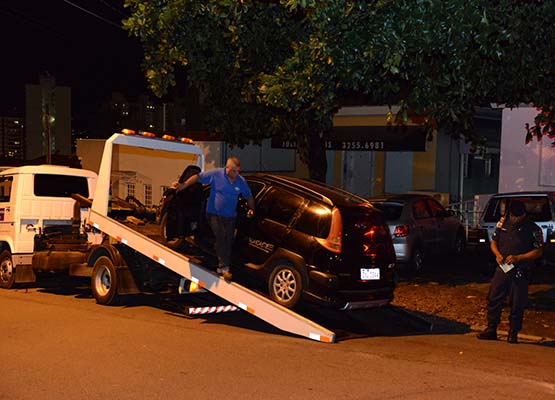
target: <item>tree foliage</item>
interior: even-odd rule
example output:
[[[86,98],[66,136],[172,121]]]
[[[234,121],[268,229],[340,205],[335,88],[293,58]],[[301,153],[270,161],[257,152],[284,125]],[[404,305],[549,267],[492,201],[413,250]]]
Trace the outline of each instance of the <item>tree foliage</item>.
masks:
[[[206,122],[211,129],[221,132],[228,143],[239,145],[276,135],[298,141],[301,156],[308,164],[313,178],[324,179],[326,166],[322,139],[332,127],[333,114],[340,108],[342,97],[353,95],[362,96],[369,105],[400,105],[396,121],[405,124],[411,116],[418,116],[431,133],[440,127],[447,133],[475,139],[472,123],[475,106],[500,103],[514,106],[525,102],[547,107],[546,112],[554,109],[555,81],[552,61],[555,55],[555,32],[549,26],[555,15],[555,1],[480,0],[377,0],[373,1],[307,0],[161,0],[157,1],[125,0],[133,13],[124,23],[125,28],[141,39],[144,47],[144,71],[153,92],[161,96],[170,85],[175,85],[177,74],[186,74],[188,81],[205,93]]]

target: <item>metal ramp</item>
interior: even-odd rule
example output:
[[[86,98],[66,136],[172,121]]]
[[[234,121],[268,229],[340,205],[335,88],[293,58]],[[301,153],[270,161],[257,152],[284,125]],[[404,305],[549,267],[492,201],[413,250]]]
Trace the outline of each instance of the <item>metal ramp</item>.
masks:
[[[241,309],[267,322],[284,331],[318,341],[329,343],[335,342],[335,334],[331,331],[272,301],[234,282],[228,282],[215,273],[194,263],[185,255],[178,253],[146,236],[107,216],[112,158],[112,148],[114,144],[120,144],[156,150],[179,152],[194,154],[196,163],[202,167],[202,154],[199,148],[190,144],[143,137],[114,134],[106,143],[100,168],[98,181],[88,223],[111,237],[150,258],[181,276],[196,283],[203,288],[222,298]]]

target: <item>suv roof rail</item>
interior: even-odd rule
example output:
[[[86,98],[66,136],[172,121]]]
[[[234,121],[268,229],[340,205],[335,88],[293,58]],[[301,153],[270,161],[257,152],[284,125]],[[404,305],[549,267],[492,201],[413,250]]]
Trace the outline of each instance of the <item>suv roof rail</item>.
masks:
[[[265,179],[273,182],[278,183],[284,186],[312,196],[317,198],[327,203],[328,205],[333,206],[334,204],[331,199],[324,195],[306,187],[286,177],[276,175],[260,173],[257,173],[250,176],[257,177]]]

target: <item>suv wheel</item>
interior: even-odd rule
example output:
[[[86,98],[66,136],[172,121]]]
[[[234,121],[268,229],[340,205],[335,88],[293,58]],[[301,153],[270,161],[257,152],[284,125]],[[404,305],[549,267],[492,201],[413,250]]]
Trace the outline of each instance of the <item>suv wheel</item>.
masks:
[[[302,291],[302,279],[300,273],[292,265],[283,263],[274,267],[270,275],[268,283],[268,288],[271,299],[287,308],[292,308],[297,304],[300,299]]]

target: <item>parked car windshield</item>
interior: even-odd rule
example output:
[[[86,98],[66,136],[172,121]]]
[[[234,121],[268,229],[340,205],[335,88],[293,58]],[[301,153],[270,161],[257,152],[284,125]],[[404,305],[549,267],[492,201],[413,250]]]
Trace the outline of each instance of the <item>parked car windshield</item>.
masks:
[[[390,221],[399,219],[402,213],[403,209],[403,204],[398,203],[382,202],[372,202],[372,205],[382,211],[385,217],[386,221]]]
[[[521,196],[517,197],[497,197],[490,200],[484,215],[484,222],[497,222],[504,215],[511,200],[517,200],[524,203],[529,217],[535,222],[551,220],[551,211],[547,196]]]

